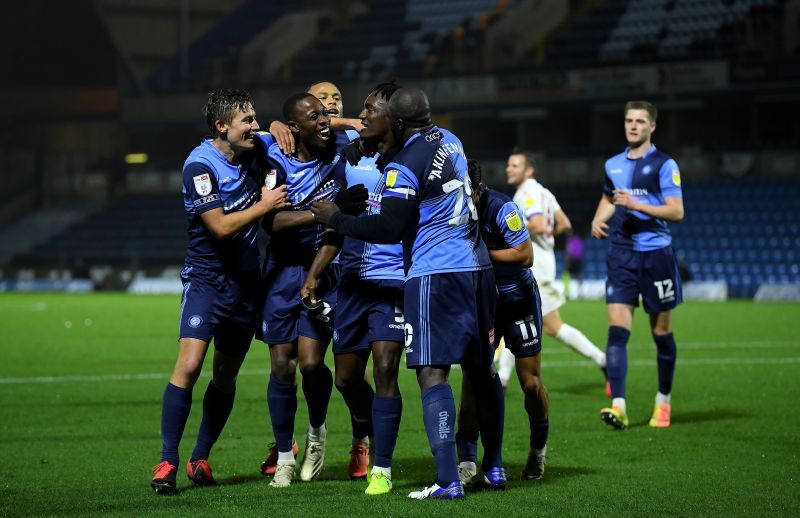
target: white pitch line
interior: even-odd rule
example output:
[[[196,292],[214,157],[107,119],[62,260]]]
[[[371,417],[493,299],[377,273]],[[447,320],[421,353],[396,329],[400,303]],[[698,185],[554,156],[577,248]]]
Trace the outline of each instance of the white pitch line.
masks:
[[[800,341],[785,341],[733,342],[719,343],[721,342],[691,342],[683,343],[678,340],[677,345],[679,356],[681,350],[703,350],[726,349],[756,348],[760,349],[800,347]],[[565,345],[563,346],[549,342],[545,344],[544,353],[545,358],[551,355],[572,355],[577,353]],[[651,343],[638,343],[628,344],[631,349],[644,349],[651,348],[655,351],[655,344]]]
[[[87,382],[129,381],[148,380],[165,380],[169,379],[169,373],[142,373],[138,374],[122,374],[79,376],[4,377],[0,377],[0,385]],[[723,365],[769,365],[796,364],[800,363],[800,356],[791,357],[757,358],[698,358],[678,359],[678,366]],[[545,361],[542,368],[586,367],[597,367],[594,363],[588,360],[552,361]],[[267,376],[269,372],[265,369],[246,369],[239,372],[239,376]],[[655,360],[629,360],[628,365],[633,367],[652,366],[656,364]],[[211,372],[202,372],[201,377],[209,377]]]

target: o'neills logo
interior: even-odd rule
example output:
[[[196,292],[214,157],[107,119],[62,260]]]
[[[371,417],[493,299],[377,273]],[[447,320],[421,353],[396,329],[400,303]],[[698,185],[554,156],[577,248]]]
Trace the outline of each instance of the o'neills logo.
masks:
[[[447,439],[452,429],[447,425],[447,419],[449,415],[447,411],[442,411],[438,413],[439,418],[439,422],[438,426],[439,434],[440,439]]]

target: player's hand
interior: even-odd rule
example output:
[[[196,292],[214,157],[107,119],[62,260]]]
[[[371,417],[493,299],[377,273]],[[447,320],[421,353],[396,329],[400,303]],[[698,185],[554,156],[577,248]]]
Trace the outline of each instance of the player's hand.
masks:
[[[290,129],[283,123],[279,121],[273,121],[269,127],[269,133],[273,136],[282,152],[287,156],[295,153],[295,141]]]
[[[359,215],[365,210],[369,192],[363,184],[358,184],[348,188],[344,191],[339,192],[334,201],[341,212],[352,215]]]
[[[623,190],[617,189],[613,191],[613,201],[614,205],[621,206],[631,210],[635,210],[638,203],[630,194]]]
[[[261,187],[261,199],[258,203],[262,204],[264,209],[264,213],[272,211],[282,210],[290,207],[290,205],[286,191],[286,185],[282,185],[271,190],[264,186]]]
[[[327,225],[334,213],[340,212],[339,207],[334,203],[327,200],[324,200],[313,203],[310,209],[314,215],[316,222]]]
[[[301,287],[300,293],[301,299],[306,299],[313,305],[317,303],[318,301],[316,294],[316,291],[318,283],[317,279],[313,275],[308,275],[305,279]]]
[[[609,225],[604,222],[597,220],[593,220],[591,226],[591,233],[592,237],[599,239],[603,239],[608,237],[607,230]]]
[[[345,146],[342,150],[342,154],[349,164],[354,166],[358,164],[361,159],[364,155],[361,146],[360,138],[357,138]]]

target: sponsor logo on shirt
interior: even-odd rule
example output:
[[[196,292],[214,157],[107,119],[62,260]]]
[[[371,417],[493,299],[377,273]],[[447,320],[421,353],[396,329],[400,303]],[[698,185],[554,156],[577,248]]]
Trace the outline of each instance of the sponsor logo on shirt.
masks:
[[[194,201],[194,206],[199,207],[209,203],[215,202],[219,200],[219,195],[215,193],[198,199]]]
[[[522,229],[522,221],[517,211],[515,210],[505,216],[505,220],[507,225],[510,230],[515,232]]]
[[[672,180],[674,185],[676,186],[680,186],[681,184],[681,179],[679,170],[673,170],[672,173]]]
[[[212,190],[212,186],[210,178],[208,173],[192,177],[195,186],[196,192],[201,196],[205,196],[209,194]]]
[[[651,165],[647,165],[642,168],[642,172],[644,175],[648,175],[652,170],[652,166]]]
[[[623,169],[621,168],[614,168],[616,169],[611,169],[609,172],[612,174],[618,174],[623,172]]]

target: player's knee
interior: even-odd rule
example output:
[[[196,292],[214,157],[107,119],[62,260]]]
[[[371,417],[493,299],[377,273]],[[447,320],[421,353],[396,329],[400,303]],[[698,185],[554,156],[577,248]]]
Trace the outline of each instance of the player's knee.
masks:
[[[311,358],[306,361],[300,361],[300,371],[303,376],[313,376],[321,371],[326,368],[325,364],[321,361],[317,359]]]
[[[544,385],[540,375],[530,375],[524,376],[521,380],[522,388],[525,393],[532,394],[541,394],[544,390]]]
[[[376,380],[378,379],[383,380],[390,380],[397,377],[397,364],[392,358],[382,358],[378,361],[375,361],[374,365],[373,374]]]

